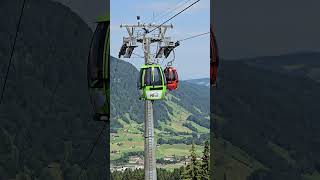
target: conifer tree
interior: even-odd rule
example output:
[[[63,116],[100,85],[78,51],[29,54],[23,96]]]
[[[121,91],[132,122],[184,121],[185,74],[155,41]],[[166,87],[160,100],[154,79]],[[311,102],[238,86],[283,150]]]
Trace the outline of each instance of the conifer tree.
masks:
[[[182,176],[182,179],[189,180],[200,180],[201,178],[201,174],[200,169],[201,167],[199,162],[198,162],[196,153],[195,148],[194,142],[193,141],[192,146],[190,152],[190,162],[186,167],[184,172]]]
[[[203,155],[201,159],[202,159],[201,167],[201,171],[202,179],[209,180],[210,178],[210,150],[209,141],[206,141],[204,147]]]

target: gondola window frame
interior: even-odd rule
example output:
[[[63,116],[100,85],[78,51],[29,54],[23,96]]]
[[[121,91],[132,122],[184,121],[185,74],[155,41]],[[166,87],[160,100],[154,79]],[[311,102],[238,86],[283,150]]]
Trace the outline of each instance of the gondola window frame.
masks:
[[[96,29],[94,33],[94,38],[92,41],[90,48],[90,56],[89,73],[90,71],[89,84],[90,88],[104,88],[104,80],[105,82],[104,73],[104,57],[106,52],[104,52],[105,48],[108,28],[107,29],[106,23],[99,23],[96,28]]]

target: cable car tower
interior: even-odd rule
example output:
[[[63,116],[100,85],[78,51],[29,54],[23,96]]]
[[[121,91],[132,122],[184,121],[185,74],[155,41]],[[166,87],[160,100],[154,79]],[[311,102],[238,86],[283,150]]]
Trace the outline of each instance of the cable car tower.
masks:
[[[129,25],[125,24],[119,26],[126,29],[129,35],[129,36],[123,38],[123,44],[120,50],[119,55],[119,59],[122,55],[125,58],[130,58],[135,48],[138,47],[138,43],[142,44],[144,55],[145,64],[142,69],[142,70],[149,66],[152,70],[152,78],[155,79],[156,70],[160,69],[162,71],[161,67],[156,63],[156,58],[168,57],[170,53],[176,46],[174,42],[170,40],[172,38],[164,36],[168,28],[173,28],[172,24],[170,25],[166,25],[162,24],[158,25],[152,24],[141,24],[139,15],[137,17],[138,23],[135,25]],[[144,122],[145,127],[144,136],[144,160],[145,180],[157,180],[155,148],[154,133],[153,106],[154,100],[159,100],[163,99],[163,92],[164,94],[166,89],[164,83],[161,84],[165,88],[160,87],[162,93],[154,96],[155,93],[150,96],[145,94],[149,94],[144,92],[145,96],[146,97],[142,98],[145,102],[144,107],[145,111]],[[151,48],[150,49],[152,43],[158,43],[159,47],[156,53],[156,57],[152,57]],[[149,84],[148,90],[152,89],[152,86],[155,90],[155,85]],[[145,83],[145,78],[140,77],[142,82],[141,84]],[[161,71],[162,81],[165,81],[163,74]],[[144,84],[140,89],[148,85]],[[159,96],[159,98],[154,98],[155,96]],[[153,35],[150,34],[154,31]]]

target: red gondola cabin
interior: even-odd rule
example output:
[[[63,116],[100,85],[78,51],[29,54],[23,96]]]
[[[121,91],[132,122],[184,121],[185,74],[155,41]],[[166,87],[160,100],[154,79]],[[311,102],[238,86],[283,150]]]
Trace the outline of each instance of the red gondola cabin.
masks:
[[[166,78],[167,85],[167,89],[171,91],[177,89],[178,87],[178,81],[179,83],[178,74],[176,68],[172,67],[167,67],[164,69],[164,73]]]
[[[213,30],[211,27],[210,32],[210,49],[211,47],[210,56],[210,83],[212,86],[216,86],[217,80],[218,68],[219,62],[219,58],[217,50],[217,45]]]

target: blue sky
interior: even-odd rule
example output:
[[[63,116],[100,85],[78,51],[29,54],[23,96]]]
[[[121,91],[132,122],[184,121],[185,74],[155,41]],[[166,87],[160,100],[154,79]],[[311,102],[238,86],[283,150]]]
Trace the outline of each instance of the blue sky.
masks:
[[[111,30],[111,55],[117,57],[120,48],[122,44],[122,40],[123,36],[128,36],[127,32],[125,28],[120,28],[120,24],[137,24],[136,16],[141,16],[141,22],[150,23],[154,21],[158,24],[160,24],[171,17],[176,13],[180,11],[197,0],[111,0],[110,4]],[[176,48],[175,53],[176,56],[174,66],[177,67],[180,79],[184,80],[188,79],[205,78],[209,78],[210,45],[209,44],[210,39],[209,34],[203,36],[181,42],[180,46]],[[209,32],[210,26],[210,0],[200,0],[199,2],[167,23],[173,25],[173,29],[169,29],[165,35],[173,37],[174,41],[183,39],[190,36],[200,34],[205,32]],[[134,64],[138,69],[145,61],[141,58],[123,58],[121,59]],[[143,55],[141,46],[133,51],[138,54]],[[167,62],[173,58],[172,53],[163,64],[163,68]],[[186,2],[183,6],[168,14],[168,11],[174,9]],[[132,55],[132,57],[137,57],[136,55]],[[163,62],[161,58],[160,63]]]

